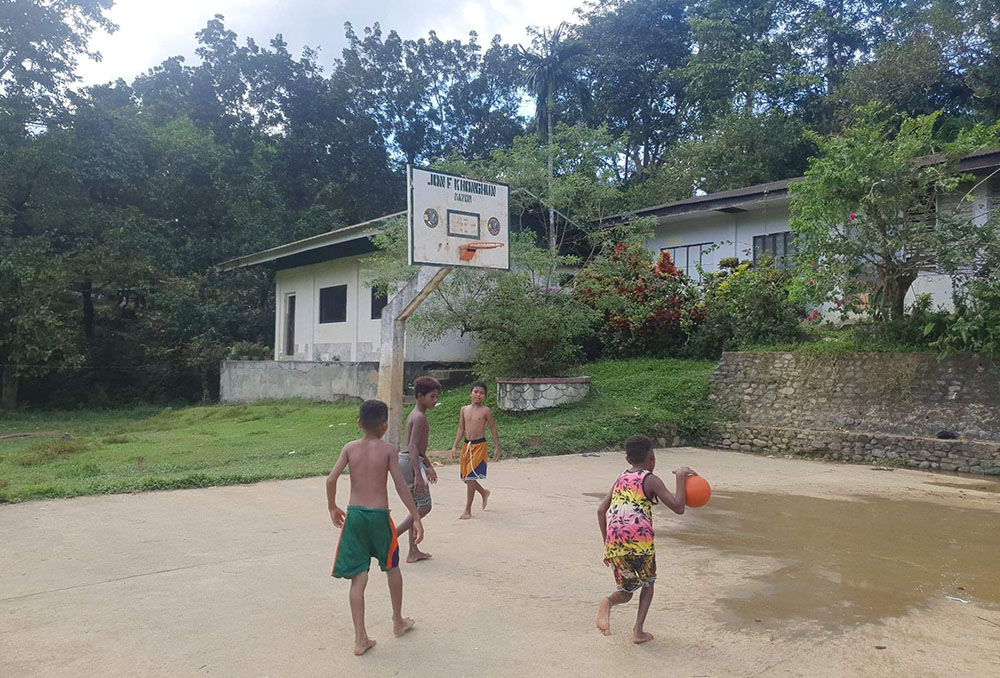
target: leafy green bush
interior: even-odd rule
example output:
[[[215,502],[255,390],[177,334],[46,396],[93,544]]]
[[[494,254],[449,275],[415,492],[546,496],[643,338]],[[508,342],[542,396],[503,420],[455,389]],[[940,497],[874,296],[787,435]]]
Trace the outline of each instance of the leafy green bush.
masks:
[[[676,355],[703,314],[699,306],[699,292],[693,281],[677,269],[667,252],[662,252],[656,264],[652,265],[653,255],[639,242],[606,243],[600,254],[585,267],[577,277],[574,290],[575,296],[601,316],[598,334],[605,355],[611,357],[645,356],[656,357]]]
[[[566,289],[556,284],[557,268],[576,265],[577,261],[574,257],[550,257],[547,251],[537,247],[532,233],[515,233],[511,239],[511,268],[510,272],[481,269],[456,269],[423,303],[411,321],[415,331],[427,340],[436,340],[452,332],[474,335],[480,342],[475,370],[481,378],[560,376],[585,360],[583,345],[593,333],[595,313],[580,302]]]
[[[733,266],[733,261],[726,261],[727,266],[706,276],[704,284],[704,318],[688,341],[685,352],[692,357],[717,358],[723,351],[751,345],[787,343],[801,341],[804,335],[800,325],[806,314],[805,305],[791,299],[789,289],[790,275],[765,261],[754,268],[748,261]]]
[[[269,359],[273,356],[273,351],[270,347],[246,341],[240,341],[233,344],[230,350],[229,359],[243,358],[247,358],[264,360]]]
[[[949,324],[949,316],[947,312],[931,310],[931,295],[920,295],[905,315],[888,320],[862,323],[853,329],[853,342],[858,350],[874,350],[878,351],[909,350],[916,348],[930,349],[934,343],[945,333]]]
[[[994,357],[1000,356],[1000,266],[992,274],[969,282],[965,294],[956,300],[956,312],[949,320],[948,324],[933,345],[946,354],[959,351],[975,352]],[[924,330],[929,336],[938,331],[938,323],[927,323]]]

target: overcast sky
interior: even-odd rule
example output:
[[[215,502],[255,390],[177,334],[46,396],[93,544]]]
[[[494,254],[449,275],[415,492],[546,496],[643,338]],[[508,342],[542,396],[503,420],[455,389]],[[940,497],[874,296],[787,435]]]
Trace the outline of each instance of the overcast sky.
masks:
[[[359,2],[344,0],[117,0],[109,16],[120,28],[112,35],[101,33],[92,38],[91,47],[102,53],[103,62],[81,61],[78,71],[85,85],[101,83],[121,77],[127,81],[170,56],[181,54],[193,63],[196,34],[214,14],[224,14],[227,27],[237,33],[242,43],[249,36],[264,46],[276,33],[281,33],[293,54],[298,55],[304,45],[320,49],[320,62],[326,71],[344,46],[343,23],[350,20],[360,35],[362,27],[379,22],[385,32],[393,28],[405,38],[419,38],[433,28],[441,38],[465,38],[470,30],[477,31],[481,45],[487,45],[494,34],[499,33],[505,42],[524,43],[526,26],[550,27],[575,18],[571,10],[582,2],[578,0],[373,0]]]

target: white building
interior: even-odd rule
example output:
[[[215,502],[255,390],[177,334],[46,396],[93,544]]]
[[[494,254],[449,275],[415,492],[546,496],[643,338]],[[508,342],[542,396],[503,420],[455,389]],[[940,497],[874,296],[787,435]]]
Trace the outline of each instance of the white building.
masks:
[[[678,267],[697,280],[700,276],[696,263],[706,272],[717,270],[720,259],[732,257],[756,262],[757,258],[766,253],[780,265],[784,258],[793,254],[792,233],[789,226],[791,197],[788,191],[789,184],[801,181],[801,177],[699,196],[636,211],[635,216],[656,217],[658,221],[654,236],[647,246],[658,251],[667,250]],[[988,219],[994,206],[1000,206],[1000,172],[995,178],[990,175],[1000,167],[1000,148],[969,155],[960,165],[961,170],[986,180],[975,186],[962,186],[949,205],[939,205],[939,209],[955,205],[962,195],[971,190],[972,199],[970,216],[981,223]],[[920,274],[909,291],[908,304],[918,295],[930,293],[936,307],[952,308],[952,279],[948,276],[928,271]]]
[[[375,397],[381,340],[381,311],[387,300],[366,284],[362,260],[376,250],[371,239],[380,223],[391,216],[343,228],[221,263],[218,270],[227,271],[249,266],[268,265],[275,267],[275,297],[276,303],[274,360],[265,362],[226,362],[222,368],[221,399],[225,401],[296,397],[331,400],[347,397]],[[475,361],[476,343],[455,333],[430,343],[409,335],[405,347],[406,382],[419,375],[440,368],[469,366]]]
[[[343,228],[222,263],[218,268],[223,271],[257,265],[275,266],[276,305],[274,362],[227,362],[222,369],[221,400],[250,400],[299,396],[323,400],[375,396],[381,339],[381,310],[385,302],[366,284],[361,260],[376,249],[371,241],[379,222],[392,216]],[[656,251],[668,250],[677,266],[695,279],[700,278],[697,262],[705,273],[717,270],[720,259],[731,257],[754,260],[766,253],[779,262],[794,253],[789,225],[790,185],[801,177],[694,197],[636,211],[635,216],[653,216],[659,221],[648,246]],[[476,360],[476,342],[455,334],[430,343],[408,336],[405,348],[406,384],[421,373],[441,367],[469,365]],[[1000,198],[1000,182],[990,177],[1000,166],[1000,148],[971,155],[962,161],[961,169],[986,180],[972,189],[971,218],[986,220]],[[917,294],[930,293],[935,305],[948,308],[952,305],[952,281],[948,276],[924,271],[910,289],[910,302]],[[955,200],[971,188],[965,186]]]

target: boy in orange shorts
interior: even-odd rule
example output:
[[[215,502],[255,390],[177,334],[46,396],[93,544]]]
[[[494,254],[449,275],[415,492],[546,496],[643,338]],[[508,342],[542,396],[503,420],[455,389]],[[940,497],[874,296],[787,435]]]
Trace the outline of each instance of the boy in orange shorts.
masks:
[[[495,448],[493,462],[499,461],[501,453],[497,430],[490,408],[483,404],[487,394],[486,384],[476,381],[472,386],[470,395],[471,403],[461,409],[457,434],[451,453],[451,459],[456,459],[460,442],[465,436],[465,442],[462,447],[460,472],[467,489],[467,501],[465,510],[459,519],[466,520],[471,518],[472,503],[477,492],[482,495],[482,506],[485,510],[491,492],[482,487],[479,481],[485,479],[487,474],[488,448],[485,435],[486,425],[490,426]]]

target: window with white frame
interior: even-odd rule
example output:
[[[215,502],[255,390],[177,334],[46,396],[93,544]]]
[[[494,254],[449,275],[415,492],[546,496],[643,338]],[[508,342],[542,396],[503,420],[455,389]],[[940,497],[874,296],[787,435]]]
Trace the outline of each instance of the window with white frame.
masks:
[[[319,289],[319,324],[346,322],[347,316],[347,285],[341,285],[329,287]]]
[[[703,242],[686,245],[661,248],[661,252],[668,252],[675,266],[683,273],[695,280],[701,282],[701,268],[704,264],[704,256],[714,248],[715,242]]]

